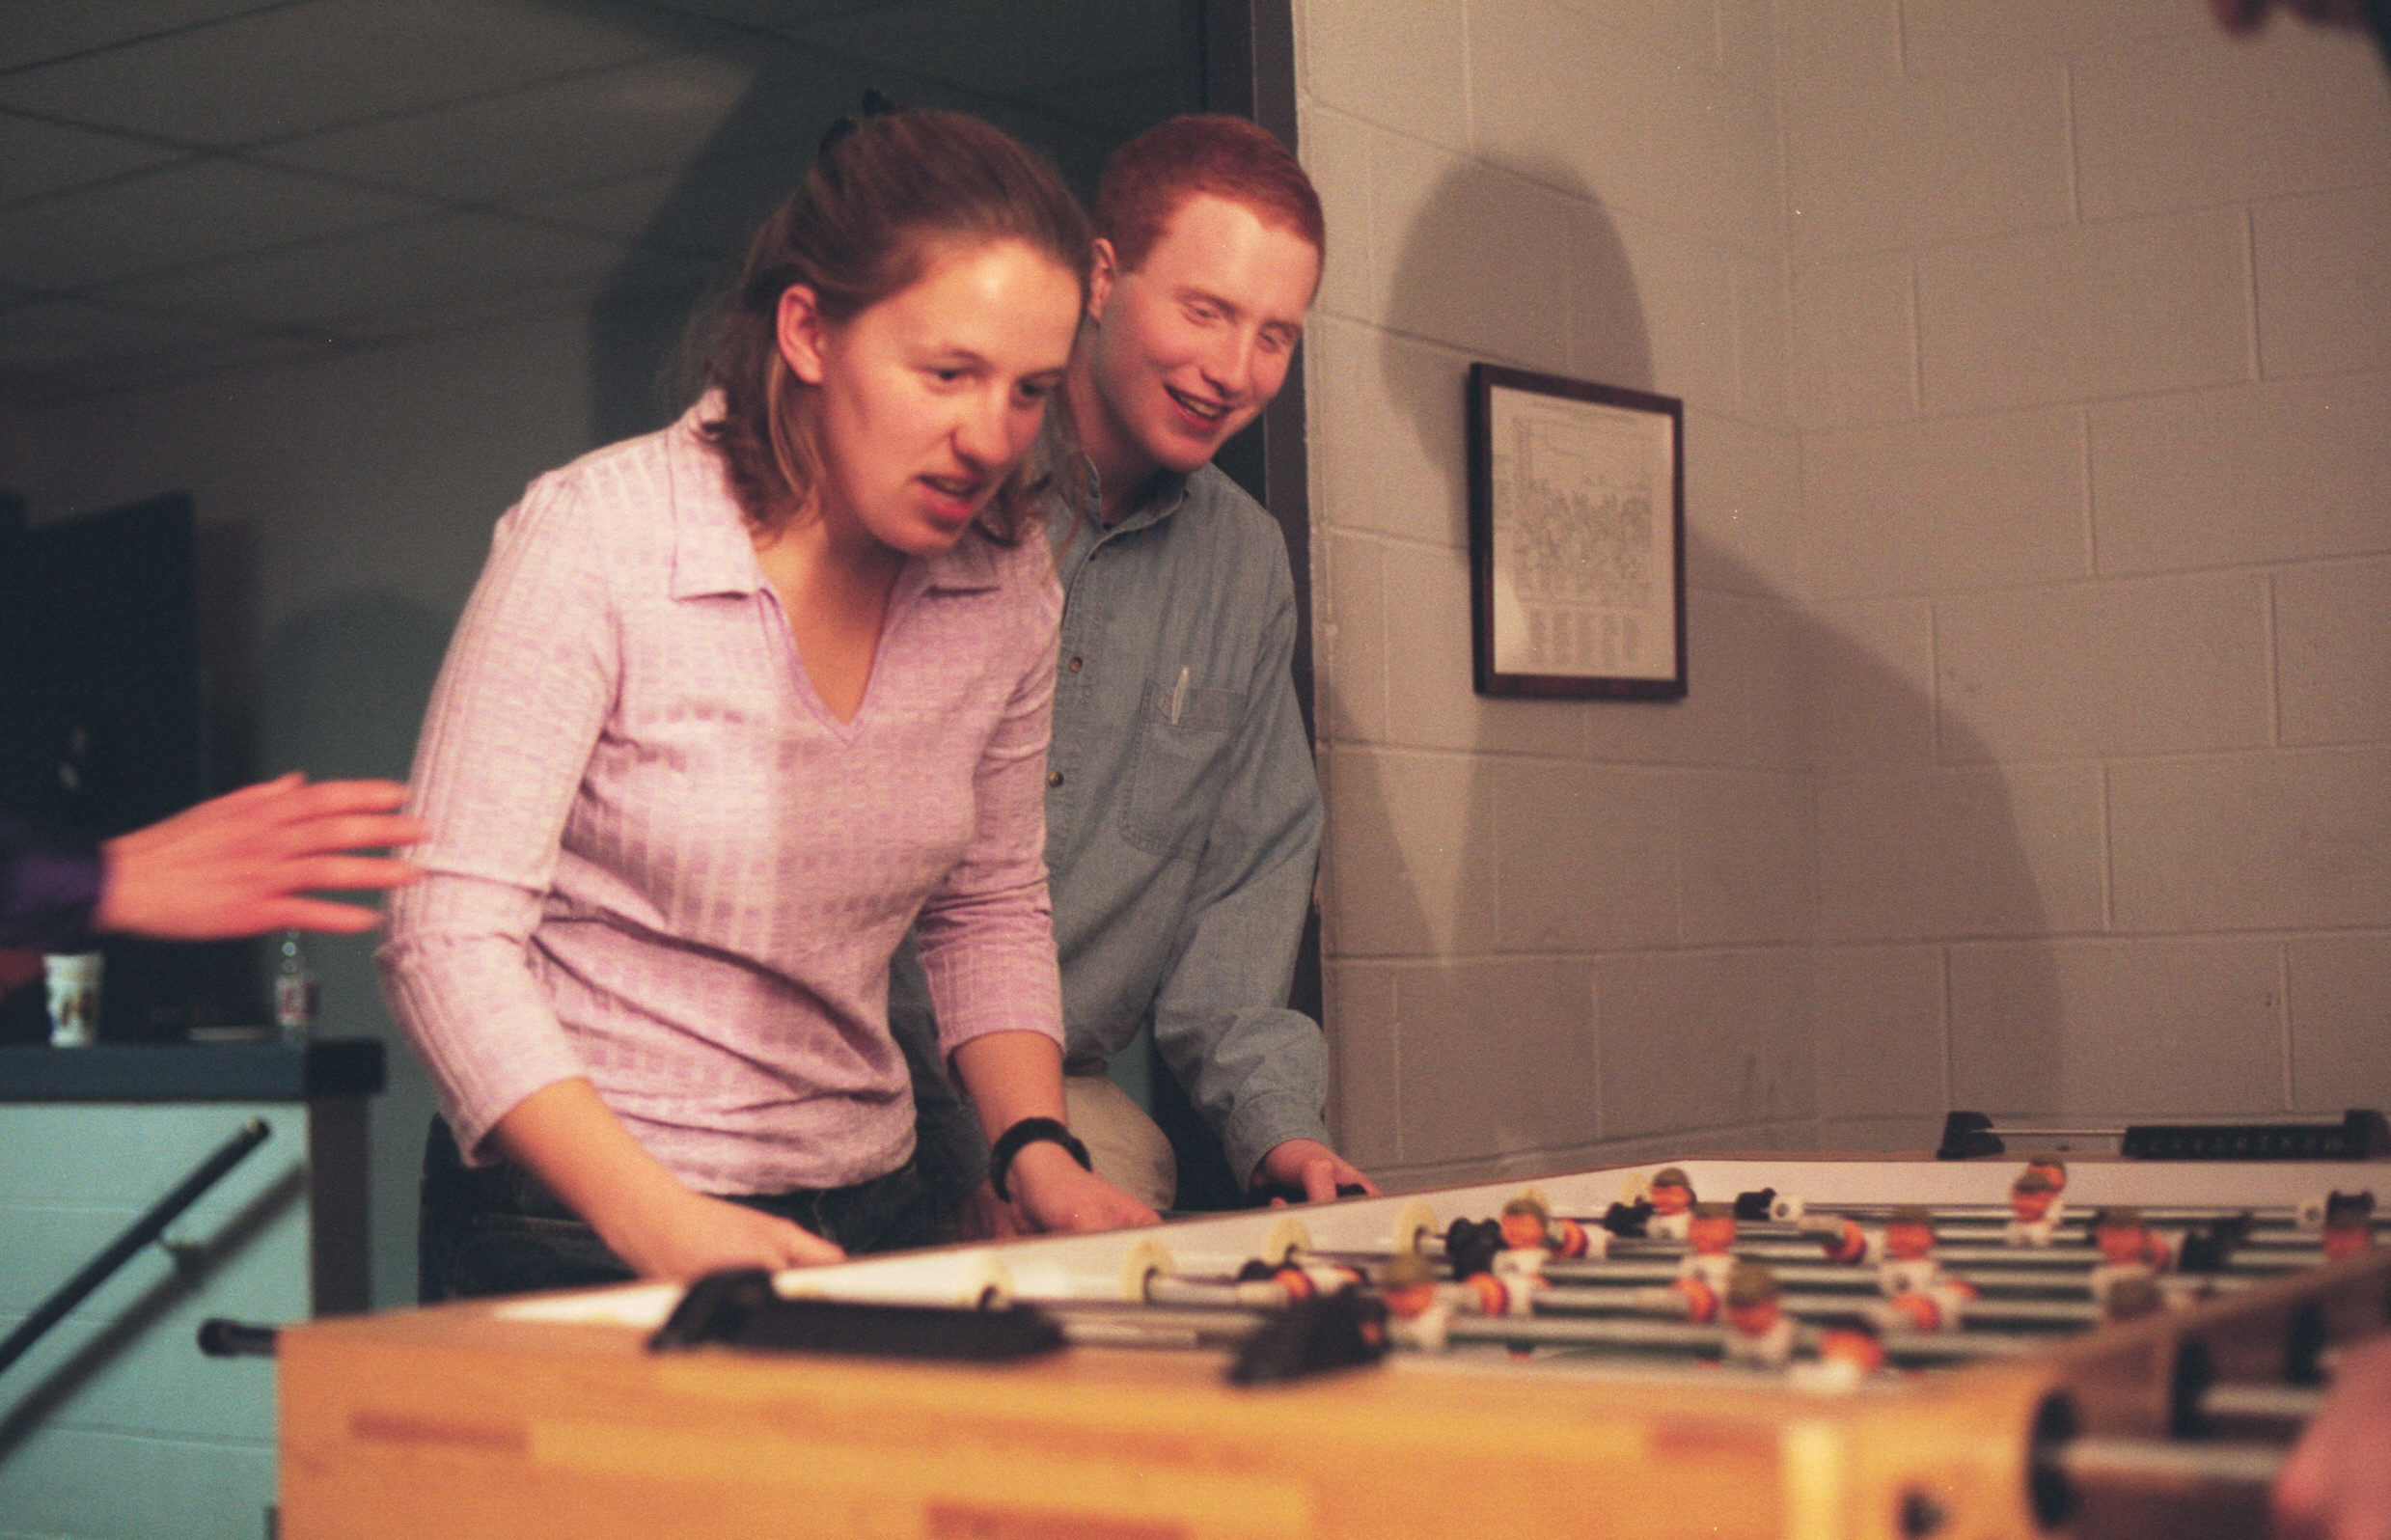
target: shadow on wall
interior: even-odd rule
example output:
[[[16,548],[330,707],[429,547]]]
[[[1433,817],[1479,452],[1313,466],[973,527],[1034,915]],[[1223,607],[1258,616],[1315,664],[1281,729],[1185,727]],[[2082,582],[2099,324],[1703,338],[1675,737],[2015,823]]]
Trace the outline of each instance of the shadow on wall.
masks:
[[[1568,173],[1470,164],[1450,171],[1422,206],[1396,261],[1379,382],[1410,439],[1386,456],[1418,472],[1409,529],[1442,532],[1442,549],[1386,548],[1420,565],[1435,592],[1409,591],[1390,569],[1382,589],[1387,704],[1380,727],[1333,667],[1321,715],[1331,756],[1330,953],[1336,993],[1337,1128],[1355,1157],[1408,1186],[1668,1154],[1706,1145],[1915,1147],[1946,1110],[1951,1054],[1938,947],[1963,937],[2040,934],[2044,921],[1998,773],[1949,770],[1990,757],[1960,725],[1944,721],[1936,763],[1932,703],[1916,687],[1703,533],[1725,509],[1689,508],[1690,699],[1677,703],[1494,700],[1470,691],[1464,356],[1410,338],[1501,340],[1509,350],[1492,361],[1647,390],[1656,388],[1643,305],[1622,242],[1594,194]],[[1864,804],[1876,763],[1852,763],[1818,732],[1824,701],[1848,701],[1926,731],[1900,806],[1944,792],[1966,815],[1871,835],[1865,853],[1904,864],[1883,894],[1938,893],[1941,903],[1870,907],[1873,880],[1845,847],[1821,850],[1821,808]],[[2047,962],[2025,961],[2006,994],[2002,1080],[2031,1108],[2056,1105],[2058,1001]],[[1704,454],[1699,418],[1688,430],[1690,457]],[[1422,639],[1410,618],[1425,613],[1438,634]],[[1566,250],[1537,250],[1560,229]]]
[[[429,696],[448,644],[452,619],[403,597],[369,591],[301,613],[274,631],[262,659],[259,725],[266,766],[304,765],[316,779],[407,778]],[[371,1298],[380,1308],[413,1302],[416,1296],[414,1235],[424,1135],[436,1107],[426,1074],[384,1005],[372,958],[379,932],[357,936],[313,935],[305,946],[323,1002],[317,1030],[322,1035],[377,1035],[386,1043],[387,1087],[374,1104],[370,1127]]]

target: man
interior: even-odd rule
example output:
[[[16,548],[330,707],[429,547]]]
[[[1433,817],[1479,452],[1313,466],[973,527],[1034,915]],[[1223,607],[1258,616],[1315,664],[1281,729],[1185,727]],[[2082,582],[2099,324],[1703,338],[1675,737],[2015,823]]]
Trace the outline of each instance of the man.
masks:
[[[1322,815],[1318,786],[1289,672],[1295,637],[1293,591],[1283,539],[1271,516],[1210,463],[1223,444],[1255,418],[1282,386],[1319,280],[1325,238],[1318,200],[1298,162],[1264,130],[1242,119],[1195,115],[1161,124],[1114,151],[1098,187],[1092,289],[1064,391],[1085,464],[1056,466],[1061,494],[1052,530],[1065,596],[1046,806],[1055,923],[1063,981],[1069,1121],[1107,1178],[1160,1209],[1170,1206],[1176,1177],[1167,1137],[1103,1072],[1150,1021],[1160,1053],[1216,1132],[1238,1180],[1320,1200],[1369,1182],[1325,1142],[1326,1048],[1317,1025],[1284,1006],[1311,892]],[[944,1092],[924,989],[909,949],[900,952],[892,986],[892,1023],[915,1064],[925,1172],[950,1194],[975,1187],[984,1164]],[[977,1227],[1003,1226],[983,1192]]]

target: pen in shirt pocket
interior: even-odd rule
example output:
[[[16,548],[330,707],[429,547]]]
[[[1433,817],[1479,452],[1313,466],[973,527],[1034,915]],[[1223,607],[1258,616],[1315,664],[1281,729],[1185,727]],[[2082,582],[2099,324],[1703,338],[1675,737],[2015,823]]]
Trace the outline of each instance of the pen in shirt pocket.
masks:
[[[1184,665],[1170,696],[1168,720],[1172,727],[1178,725],[1184,708],[1190,681],[1190,668]]]

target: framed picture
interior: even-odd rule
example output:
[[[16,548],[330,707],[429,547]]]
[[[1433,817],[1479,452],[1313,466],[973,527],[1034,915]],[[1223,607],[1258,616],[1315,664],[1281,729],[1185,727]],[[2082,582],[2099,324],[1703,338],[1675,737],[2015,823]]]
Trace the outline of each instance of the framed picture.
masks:
[[[1485,696],[1681,700],[1688,688],[1684,581],[1682,402],[1675,398],[1475,363],[1470,372],[1470,454],[1475,689]]]

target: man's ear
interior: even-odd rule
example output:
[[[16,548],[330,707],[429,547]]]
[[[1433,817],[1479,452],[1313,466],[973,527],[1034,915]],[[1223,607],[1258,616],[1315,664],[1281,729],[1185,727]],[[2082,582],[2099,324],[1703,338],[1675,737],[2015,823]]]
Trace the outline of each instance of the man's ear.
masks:
[[[1091,243],[1091,264],[1086,316],[1089,320],[1101,322],[1106,302],[1117,274],[1116,254],[1109,239],[1099,236]]]
[[[805,285],[791,285],[781,296],[776,318],[776,340],[781,356],[798,379],[808,384],[820,385],[824,378],[823,347],[827,326],[819,309],[816,292]]]

